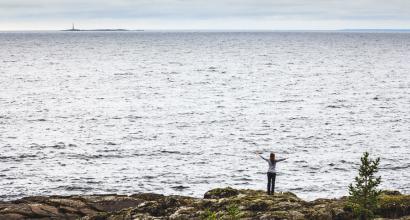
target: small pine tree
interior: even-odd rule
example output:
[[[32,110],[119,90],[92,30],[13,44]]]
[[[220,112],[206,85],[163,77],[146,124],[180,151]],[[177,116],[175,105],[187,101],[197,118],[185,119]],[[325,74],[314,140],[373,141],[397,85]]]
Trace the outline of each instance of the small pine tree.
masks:
[[[381,192],[380,190],[377,190],[377,186],[381,183],[381,177],[375,177],[375,175],[378,171],[379,161],[380,163],[380,158],[374,159],[376,160],[369,159],[369,153],[365,152],[361,158],[361,164],[359,170],[359,175],[355,179],[355,183],[349,185],[349,201],[350,205],[353,209],[354,213],[362,220],[370,219],[374,217],[374,211],[377,207],[377,199]]]

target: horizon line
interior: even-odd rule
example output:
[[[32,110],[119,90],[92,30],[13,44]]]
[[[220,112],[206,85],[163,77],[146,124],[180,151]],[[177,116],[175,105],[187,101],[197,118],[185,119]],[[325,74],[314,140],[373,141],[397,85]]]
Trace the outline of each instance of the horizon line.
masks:
[[[410,28],[353,28],[331,29],[225,29],[221,28],[215,29],[205,29],[200,28],[196,29],[145,29],[143,28],[139,29],[117,28],[93,28],[89,29],[77,29],[82,31],[105,30],[115,30],[138,31],[154,32],[159,31],[171,31],[169,32],[178,31],[182,32],[187,31],[213,31],[218,32],[222,31],[229,32],[241,32],[239,31],[248,32],[333,32],[347,32],[351,31],[355,32],[359,31],[370,31],[375,32],[379,31],[384,32],[410,32]],[[39,31],[37,32],[58,31],[65,31],[71,29],[23,29],[9,29],[1,30],[0,28],[0,32],[32,32]]]

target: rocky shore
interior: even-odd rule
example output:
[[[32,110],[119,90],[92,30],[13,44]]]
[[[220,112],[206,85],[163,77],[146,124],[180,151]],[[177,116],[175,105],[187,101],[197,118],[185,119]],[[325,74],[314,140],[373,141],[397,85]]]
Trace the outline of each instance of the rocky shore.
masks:
[[[209,220],[218,219],[281,219],[296,220],[301,219],[324,220],[341,220],[354,219],[351,211],[346,206],[346,198],[334,199],[318,199],[310,202],[302,200],[291,192],[278,193],[273,196],[266,195],[264,191],[254,190],[239,190],[231,188],[218,188],[205,192],[204,199],[180,196],[167,196],[150,193],[141,193],[129,196],[119,195],[66,196],[30,197],[8,202],[0,202],[0,220],[29,219],[71,219],[94,220],[117,220],[140,219],[205,219]],[[404,195],[394,191],[385,191],[381,197],[378,209],[376,214],[382,219],[410,219],[410,195]]]

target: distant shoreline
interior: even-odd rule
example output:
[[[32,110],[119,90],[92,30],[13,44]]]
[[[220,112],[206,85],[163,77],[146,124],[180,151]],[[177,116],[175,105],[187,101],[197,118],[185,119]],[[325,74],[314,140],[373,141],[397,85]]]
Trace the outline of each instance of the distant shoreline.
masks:
[[[259,30],[255,29],[256,30],[251,30],[221,29],[195,29],[191,30],[185,29],[151,29],[147,30],[143,29],[134,29],[136,30],[130,29],[67,29],[63,30],[0,30],[0,34],[2,32],[47,32],[51,31],[64,32],[200,32],[204,33],[209,32],[216,32],[214,33],[223,32],[230,32],[235,33],[239,32],[254,33],[262,32],[271,33],[284,33],[282,32],[291,33],[402,33],[406,34],[410,33],[410,29],[347,29],[325,30],[262,30],[264,29]]]
[[[111,31],[115,32],[116,31],[120,32],[133,31],[145,31],[143,30],[136,30],[120,29],[65,29],[67,30],[62,30],[60,31],[71,32],[90,32],[99,31],[106,32]]]
[[[341,30],[338,31],[345,32],[410,32],[410,29],[343,29]]]

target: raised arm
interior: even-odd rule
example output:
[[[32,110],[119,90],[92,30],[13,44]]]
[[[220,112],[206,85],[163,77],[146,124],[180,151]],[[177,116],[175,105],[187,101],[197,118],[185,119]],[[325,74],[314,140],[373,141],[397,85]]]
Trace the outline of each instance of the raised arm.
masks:
[[[284,158],[280,159],[277,159],[276,162],[278,162],[286,160],[288,158]]]
[[[268,159],[264,158],[262,155],[257,153],[257,155],[259,155],[263,160],[268,161]]]

